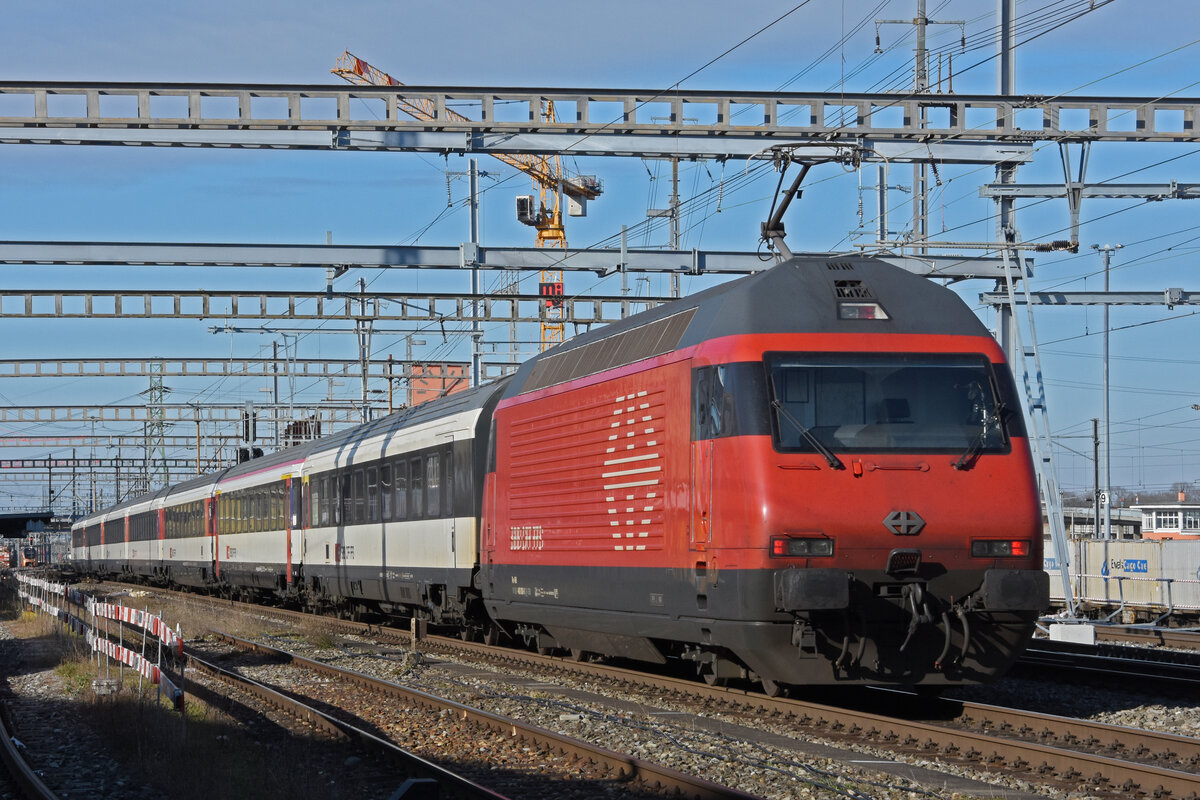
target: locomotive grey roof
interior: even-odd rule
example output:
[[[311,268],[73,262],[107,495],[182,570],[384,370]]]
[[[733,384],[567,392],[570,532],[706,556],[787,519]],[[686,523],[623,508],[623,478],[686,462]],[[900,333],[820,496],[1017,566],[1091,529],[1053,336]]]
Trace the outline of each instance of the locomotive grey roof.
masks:
[[[523,364],[505,395],[512,396],[729,335],[787,333],[849,333],[989,335],[987,329],[957,295],[934,282],[872,257],[850,255],[825,258],[794,258],[766,270],[657,307],[577,337]],[[888,320],[847,320],[838,318],[838,300],[873,300],[884,307]]]

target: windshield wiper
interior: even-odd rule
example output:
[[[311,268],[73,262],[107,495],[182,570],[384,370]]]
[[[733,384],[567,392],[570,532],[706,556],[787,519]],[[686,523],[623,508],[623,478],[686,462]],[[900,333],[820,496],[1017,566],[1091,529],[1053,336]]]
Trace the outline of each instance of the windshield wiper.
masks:
[[[982,428],[969,445],[966,451],[956,461],[952,462],[952,467],[957,470],[966,470],[972,467],[975,460],[982,449],[984,441],[992,426],[1000,427],[1003,416],[1007,409],[1004,403],[1000,402],[996,405],[994,413],[986,417]]]
[[[845,469],[844,463],[814,434],[788,411],[781,401],[774,399],[770,404],[793,425],[800,433],[826,460],[830,467],[837,470]]]

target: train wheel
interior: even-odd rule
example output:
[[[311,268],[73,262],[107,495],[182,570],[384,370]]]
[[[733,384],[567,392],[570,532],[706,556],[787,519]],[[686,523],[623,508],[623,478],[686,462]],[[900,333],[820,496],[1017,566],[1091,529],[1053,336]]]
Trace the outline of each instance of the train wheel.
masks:
[[[579,648],[570,648],[569,660],[576,662],[581,662],[585,660],[586,656],[586,652]]]
[[[780,697],[786,694],[786,687],[771,679],[761,678],[761,682],[764,693],[770,697]]]
[[[702,677],[705,683],[710,686],[723,686],[727,683],[727,678],[719,677],[711,668],[706,670],[702,673]]]
[[[498,626],[488,621],[483,636],[483,643],[489,646],[495,646],[499,644],[500,638],[500,630]]]

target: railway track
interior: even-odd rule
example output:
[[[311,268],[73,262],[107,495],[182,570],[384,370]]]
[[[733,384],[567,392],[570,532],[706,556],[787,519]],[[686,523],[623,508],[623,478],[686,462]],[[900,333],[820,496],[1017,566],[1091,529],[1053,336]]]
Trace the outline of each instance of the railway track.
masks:
[[[240,650],[266,655],[272,660],[320,675],[342,688],[353,687],[388,699],[387,704],[347,703],[343,693],[326,684],[321,691],[323,705],[335,707],[333,713],[316,708],[310,699],[255,681],[195,655],[195,645],[188,648],[191,661],[215,677],[238,684],[240,688],[331,733],[351,736],[375,749],[384,749],[434,779],[450,796],[472,798],[595,797],[632,797],[676,796],[706,800],[754,800],[751,795],[615,752],[513,719],[493,714],[372,676],[309,659],[280,649],[221,633],[220,638]],[[483,785],[483,779],[447,769],[419,755],[404,750],[347,721],[346,715],[383,729],[396,714],[398,704],[426,717],[450,715],[466,737],[485,737],[489,743],[489,762],[497,757],[514,764],[533,751],[538,769],[483,770],[490,785]],[[363,708],[373,708],[380,712],[364,718]],[[469,774],[479,776],[478,766]]]
[[[207,702],[242,703],[248,708],[268,706],[283,714],[284,720],[275,713],[274,721],[298,735],[314,732],[328,738],[354,742],[361,750],[370,751],[382,763],[396,768],[387,777],[379,776],[372,782],[379,784],[387,783],[383,790],[376,793],[380,797],[389,796],[393,791],[401,793],[434,787],[441,796],[471,800],[509,800],[506,795],[488,789],[451,770],[427,760],[322,709],[201,657],[193,649],[188,652],[189,664],[203,675],[224,684],[226,693],[219,696],[206,691]],[[373,796],[371,791],[360,783],[355,790],[362,796]],[[381,771],[379,765],[375,765],[375,772]]]
[[[1200,653],[1162,650],[1107,643],[1094,646],[1067,642],[1035,640],[1022,655],[1018,663],[1020,669],[1044,670],[1051,669],[1079,674],[1083,673],[1122,680],[1134,680],[1144,683],[1154,682],[1182,687],[1197,687],[1200,683]]]
[[[1073,789],[1082,785],[1098,796],[1152,796],[1176,798],[1200,797],[1200,743],[1195,739],[977,703],[912,701],[897,698],[888,701],[895,713],[883,714],[846,705],[836,707],[792,698],[771,698],[732,687],[710,687],[698,682],[643,674],[608,665],[513,650],[501,650],[455,639],[432,636],[420,638],[421,652],[472,659],[545,676],[544,680],[573,679],[606,684],[619,693],[649,695],[668,705],[676,702],[717,712],[727,721],[759,728],[768,719],[772,728],[801,739],[817,737],[833,742],[924,759],[965,765],[978,770],[1025,778],[1038,784]],[[256,613],[303,621],[336,635],[358,635],[385,646],[410,647],[411,635],[409,631],[249,606]]]
[[[1146,646],[1175,648],[1185,650],[1200,650],[1200,629],[1178,629],[1116,625],[1096,625],[1095,629],[1098,640],[1125,642],[1130,642]]]
[[[20,752],[24,745],[18,745],[19,740],[12,735],[13,725],[9,715],[7,705],[0,705],[0,796],[7,798],[21,798],[21,800],[57,800],[57,796],[46,785],[36,771],[29,766]]]

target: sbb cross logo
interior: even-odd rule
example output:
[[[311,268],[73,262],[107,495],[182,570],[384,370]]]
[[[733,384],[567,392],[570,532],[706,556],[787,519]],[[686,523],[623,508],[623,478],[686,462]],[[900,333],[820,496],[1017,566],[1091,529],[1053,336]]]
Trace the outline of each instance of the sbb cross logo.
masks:
[[[884,526],[897,535],[916,535],[923,529],[925,522],[916,512],[908,511],[892,511],[883,521]]]

